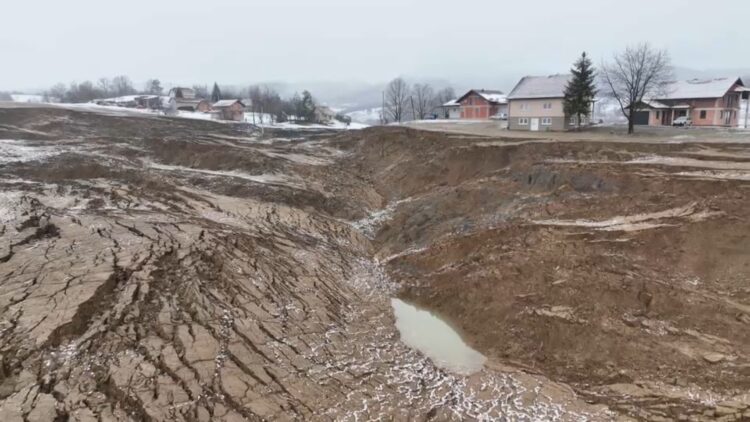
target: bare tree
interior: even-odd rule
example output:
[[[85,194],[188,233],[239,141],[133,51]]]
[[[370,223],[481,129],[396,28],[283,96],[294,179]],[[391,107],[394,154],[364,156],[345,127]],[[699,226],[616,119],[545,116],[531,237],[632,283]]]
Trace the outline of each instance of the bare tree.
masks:
[[[131,95],[137,93],[131,81],[127,76],[121,75],[122,76],[117,76],[112,79],[111,84],[112,90],[116,96],[121,97],[119,96]]]
[[[197,84],[192,86],[192,90],[193,89],[195,93],[195,97],[201,99],[205,99],[209,98],[209,93],[207,85],[199,85]]]
[[[61,102],[65,100],[66,90],[67,92],[67,88],[63,83],[58,83],[52,87],[44,93],[50,98],[50,102]]]
[[[447,87],[440,90],[435,94],[434,100],[437,107],[457,98],[454,89],[451,87]]]
[[[111,95],[112,89],[111,83],[109,79],[105,77],[103,77],[98,79],[97,84],[98,89],[102,91],[102,96],[107,97]]]
[[[256,116],[259,121],[258,123],[263,124],[263,110],[264,102],[263,104],[264,96],[262,91],[259,86],[252,86],[248,88],[248,96],[251,102],[251,109],[253,121],[253,124],[256,124]]]
[[[434,92],[431,86],[425,83],[426,84],[415,84],[413,88],[413,97],[415,118],[422,120],[430,113],[434,106]]]
[[[392,121],[401,123],[405,116],[405,112],[409,98],[409,85],[400,77],[391,81],[386,88],[385,97],[385,112]]]
[[[648,99],[663,90],[666,84],[671,79],[672,75],[669,55],[666,51],[653,49],[647,42],[627,47],[625,51],[615,55],[611,63],[604,63],[601,67],[601,77],[609,88],[611,96],[616,99],[623,114],[628,119],[628,134],[633,134],[636,113],[642,105],[644,98]]]

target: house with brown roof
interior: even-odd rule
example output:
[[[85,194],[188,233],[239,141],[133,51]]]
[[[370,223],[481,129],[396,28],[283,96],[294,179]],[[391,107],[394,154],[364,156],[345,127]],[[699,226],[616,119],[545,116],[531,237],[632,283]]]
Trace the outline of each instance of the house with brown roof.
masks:
[[[481,89],[483,90],[471,90],[455,101],[459,105],[460,111],[460,119],[486,120],[492,118],[503,118],[507,116],[507,100],[506,96],[502,91]]]
[[[238,121],[244,121],[245,104],[241,100],[233,99],[235,100],[220,100],[212,105],[212,117],[217,120]]]
[[[566,115],[564,108],[564,94],[566,86],[571,77],[570,74],[558,74],[547,76],[526,76],[521,79],[508,96],[508,128],[512,130],[533,131],[564,131],[576,126],[576,117]],[[582,125],[587,122],[583,121]]]
[[[170,102],[174,101],[174,107],[178,110],[196,112],[194,111],[207,112],[211,110],[211,104],[206,100],[197,97],[195,92],[192,88],[180,87],[176,87],[169,90]]]
[[[696,79],[672,82],[661,89],[659,94],[650,99],[643,102],[636,113],[635,123],[639,125],[662,126],[671,126],[675,119],[682,117],[690,118],[693,126],[709,126],[736,127],[739,123],[741,104],[743,93],[750,91],[744,84],[741,78],[717,78],[704,80]]]

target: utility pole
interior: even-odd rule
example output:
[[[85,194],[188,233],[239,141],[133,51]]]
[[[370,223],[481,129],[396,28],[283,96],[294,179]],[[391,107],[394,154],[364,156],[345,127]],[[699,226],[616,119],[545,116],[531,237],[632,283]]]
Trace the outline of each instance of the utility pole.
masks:
[[[748,125],[750,110],[750,91],[747,91],[744,93],[747,97],[746,102],[745,119],[745,123],[744,128],[748,130]]]

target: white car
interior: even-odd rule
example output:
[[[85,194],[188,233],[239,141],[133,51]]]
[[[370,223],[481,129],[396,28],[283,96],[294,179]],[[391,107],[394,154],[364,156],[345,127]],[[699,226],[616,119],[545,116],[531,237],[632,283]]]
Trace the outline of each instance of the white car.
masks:
[[[675,119],[672,124],[673,126],[682,127],[688,127],[692,126],[692,121],[689,117],[685,116],[682,116]]]

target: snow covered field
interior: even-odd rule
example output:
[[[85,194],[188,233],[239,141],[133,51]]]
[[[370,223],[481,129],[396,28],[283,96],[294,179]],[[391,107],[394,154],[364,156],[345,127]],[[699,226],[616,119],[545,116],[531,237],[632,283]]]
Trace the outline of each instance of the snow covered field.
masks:
[[[246,112],[244,118],[244,123],[250,123],[265,128],[272,128],[292,130],[319,130],[323,129],[336,130],[357,130],[369,127],[365,124],[352,122],[350,125],[335,120],[327,124],[302,124],[290,122],[277,123],[272,120],[270,114],[264,114],[261,119],[260,115],[256,113]],[[136,113],[147,114],[157,116],[164,115],[163,111],[128,107],[124,107],[113,105],[102,105],[91,102],[89,103],[67,104],[57,104],[61,107],[98,111],[123,115],[131,113]],[[229,121],[214,120],[210,113],[185,111],[179,109],[175,117],[199,120],[210,120],[226,124],[235,124],[239,122]],[[115,102],[126,102],[130,100],[130,97],[118,97],[120,98],[105,100]]]
[[[43,95],[21,94],[11,94],[11,97],[14,102],[33,103],[43,103]]]

